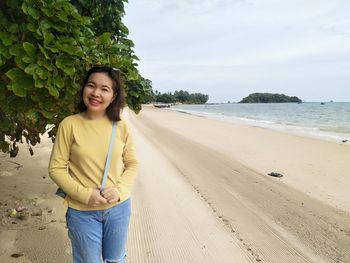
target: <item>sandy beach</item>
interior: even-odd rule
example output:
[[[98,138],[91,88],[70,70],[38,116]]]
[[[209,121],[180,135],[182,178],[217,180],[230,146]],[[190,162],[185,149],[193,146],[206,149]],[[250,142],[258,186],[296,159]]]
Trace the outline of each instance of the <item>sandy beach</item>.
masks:
[[[261,128],[212,120],[187,114],[145,106],[139,115],[128,112],[127,117],[132,127],[141,168],[133,190],[132,201],[132,215],[128,245],[128,262],[134,263],[211,262],[225,263],[264,262],[350,262],[350,156],[350,144],[324,141]],[[15,159],[0,153],[0,218],[0,262],[71,262],[70,248],[65,227],[65,208],[61,199],[54,195],[56,187],[47,175],[47,166],[52,144],[47,138],[35,149],[35,155],[30,157],[25,145]],[[25,207],[23,211],[11,216],[11,211],[16,208]],[[268,176],[271,171],[283,174],[280,178]]]

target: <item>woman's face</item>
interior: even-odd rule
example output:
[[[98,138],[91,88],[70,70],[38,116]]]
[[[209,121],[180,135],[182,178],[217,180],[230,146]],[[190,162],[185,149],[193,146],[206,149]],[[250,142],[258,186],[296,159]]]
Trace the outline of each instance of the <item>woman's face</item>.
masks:
[[[83,92],[83,100],[87,108],[87,113],[98,114],[105,114],[106,109],[109,105],[114,99],[115,97],[113,93],[113,87],[112,89],[113,82],[111,78],[107,74],[103,73],[94,73],[90,75],[90,76],[87,82],[84,87]]]

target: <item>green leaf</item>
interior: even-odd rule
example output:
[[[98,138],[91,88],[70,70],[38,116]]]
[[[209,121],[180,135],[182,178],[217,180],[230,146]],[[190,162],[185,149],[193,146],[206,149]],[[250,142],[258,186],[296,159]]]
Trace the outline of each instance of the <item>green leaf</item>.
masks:
[[[128,95],[130,95],[136,98],[140,97],[138,96],[140,95],[136,92],[132,90],[131,89],[128,93]]]
[[[9,35],[4,32],[0,32],[0,39],[5,46],[9,46],[12,45],[13,42]]]
[[[43,35],[44,37],[44,45],[46,46],[50,44],[54,39],[54,35],[52,33],[44,31]]]
[[[64,22],[68,23],[66,22],[68,22],[67,14],[63,12],[59,12],[57,15],[58,18]]]
[[[138,73],[134,71],[132,71],[130,72],[129,70],[128,75],[128,80],[138,80]]]
[[[48,72],[44,67],[38,66],[35,71],[35,74],[39,76],[40,78],[44,80],[47,79],[48,75]]]
[[[75,68],[73,67],[66,67],[62,70],[67,74],[70,75],[74,75],[75,71]]]
[[[61,48],[61,50],[71,55],[82,56],[84,54],[80,47],[69,45],[62,45]]]
[[[45,57],[46,59],[50,59],[50,57],[44,48],[39,44],[38,45],[40,50]]]
[[[23,45],[24,50],[25,50],[28,55],[28,56],[35,57],[36,55],[36,48],[33,44],[28,42],[24,42]]]
[[[40,22],[40,26],[43,32],[48,31],[48,28],[49,30],[52,26],[51,22],[49,20],[45,19]]]
[[[22,58],[22,62],[23,61],[26,63],[31,63],[35,62],[35,58],[33,57],[25,56]]]
[[[39,11],[34,8],[30,6],[28,6],[27,9],[28,14],[36,20],[38,20],[40,17]]]
[[[13,33],[13,34],[18,32],[18,24],[13,24],[9,27],[8,31],[12,33]]]
[[[37,64],[31,64],[25,68],[25,72],[30,75],[34,75],[35,71],[38,66]]]
[[[65,55],[59,55],[56,59],[56,66],[61,69],[67,74],[69,75],[73,75],[75,72],[74,63],[75,61],[73,57]]]
[[[53,46],[46,46],[47,48],[48,49],[54,53],[58,53],[59,51],[59,49]]]
[[[14,56],[19,56],[21,52],[21,48],[22,49],[20,45],[12,45],[9,49],[9,53]]]
[[[24,75],[22,71],[17,68],[12,68],[12,69],[8,71],[5,75],[13,81],[15,81],[19,79]]]
[[[57,98],[59,96],[59,92],[58,91],[55,87],[51,86],[48,86],[47,88],[50,94],[51,96],[52,94],[52,96]]]
[[[55,113],[54,112],[50,112],[45,110],[42,110],[41,112],[44,117],[48,119],[52,119],[55,115]]]
[[[26,14],[28,14],[28,10],[27,12],[28,9],[28,7],[26,3],[26,2],[23,2],[21,7],[22,11]]]
[[[13,81],[9,83],[8,88],[14,92],[17,96],[21,97],[25,97],[28,90],[33,87],[33,79],[28,75],[24,73],[24,72],[17,68],[12,68],[14,69],[9,70],[5,75]]]
[[[2,44],[1,43],[0,41],[0,54],[4,57],[8,59],[11,58],[11,54],[9,52],[8,48]]]
[[[36,32],[37,28],[37,26],[36,25],[32,23],[28,23],[27,25],[27,29],[32,32]]]
[[[109,43],[111,39],[111,35],[113,35],[109,32],[104,32],[99,38],[100,44],[107,44]]]
[[[55,14],[55,9],[49,7],[47,8],[41,8],[41,9],[46,16],[51,17]]]
[[[33,75],[35,86],[37,88],[43,88],[45,83],[42,79],[38,78],[40,77],[36,75]]]
[[[14,94],[19,97],[25,97],[26,95],[27,94],[25,89],[21,89],[21,87],[17,85],[14,84],[16,83],[10,83],[7,85],[8,89],[9,90],[13,91]]]
[[[21,69],[25,69],[25,68],[27,65],[27,63],[23,62],[21,58],[21,56],[17,56],[19,57],[15,57],[15,62],[17,67]]]
[[[36,28],[38,29],[35,31],[37,35],[42,36],[42,33],[40,28]]]
[[[59,32],[66,32],[67,28],[66,29],[66,24],[62,24],[64,23],[60,24],[52,24],[52,27]]]
[[[57,87],[62,88],[64,87],[64,82],[61,76],[57,75],[59,76],[54,77],[53,80],[54,83]]]
[[[55,68],[53,64],[51,64],[51,61],[45,60],[43,64],[43,65],[47,70],[51,72],[52,70],[53,72]]]

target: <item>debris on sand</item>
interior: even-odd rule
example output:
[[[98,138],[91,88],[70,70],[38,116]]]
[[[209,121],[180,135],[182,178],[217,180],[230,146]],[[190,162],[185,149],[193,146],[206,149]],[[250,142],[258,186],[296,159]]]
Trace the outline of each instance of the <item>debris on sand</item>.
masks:
[[[18,206],[17,208],[16,206],[16,211],[19,212],[21,212],[26,210],[28,209],[24,206]]]
[[[8,213],[9,216],[13,218],[15,218],[17,216],[17,212],[16,209],[11,209]]]
[[[11,257],[16,258],[23,256],[24,256],[24,253],[15,253],[11,255]]]
[[[277,177],[283,177],[283,174],[276,172],[271,172],[267,174],[270,176]]]

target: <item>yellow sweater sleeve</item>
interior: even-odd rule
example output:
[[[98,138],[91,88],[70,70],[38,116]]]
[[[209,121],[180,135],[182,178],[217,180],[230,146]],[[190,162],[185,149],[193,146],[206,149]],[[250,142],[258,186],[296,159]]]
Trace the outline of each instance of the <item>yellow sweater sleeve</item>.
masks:
[[[72,198],[80,202],[80,203],[87,204],[92,193],[93,188],[87,188],[83,186],[73,179],[68,172],[68,168],[70,155],[70,151],[73,140],[72,128],[69,122],[62,121],[59,126],[55,141],[51,155],[49,166],[49,174],[52,180],[67,194]]]
[[[136,152],[133,140],[133,137],[130,131],[129,126],[125,124],[125,143],[122,156],[124,165],[124,170],[122,174],[116,183],[116,189],[119,194],[121,202],[127,199],[130,195],[131,190],[136,176],[137,176],[139,167],[139,163],[136,156]]]

